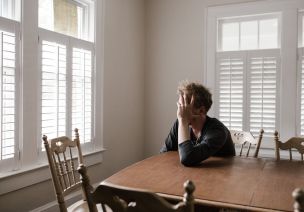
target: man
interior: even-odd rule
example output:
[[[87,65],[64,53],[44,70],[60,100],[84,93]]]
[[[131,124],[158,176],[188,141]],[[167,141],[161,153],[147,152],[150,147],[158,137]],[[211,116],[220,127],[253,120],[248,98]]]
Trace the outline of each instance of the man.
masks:
[[[210,118],[207,113],[212,104],[212,96],[208,89],[198,83],[184,81],[179,85],[178,90],[179,99],[177,103],[177,119],[172,127],[163,147],[160,152],[175,151],[178,149],[181,163],[186,166],[192,166],[197,164],[211,156],[234,156],[235,154],[234,144],[233,144],[229,130],[220,121],[215,118]]]

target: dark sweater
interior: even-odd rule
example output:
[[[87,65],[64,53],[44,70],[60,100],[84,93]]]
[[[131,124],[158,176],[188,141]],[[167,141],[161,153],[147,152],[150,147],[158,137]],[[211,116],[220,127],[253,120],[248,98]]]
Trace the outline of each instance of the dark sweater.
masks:
[[[197,164],[211,156],[235,156],[235,152],[234,145],[231,138],[230,132],[218,119],[207,116],[206,121],[203,128],[201,132],[201,136],[196,140],[193,132],[191,128],[189,128],[190,132],[190,139],[178,145],[178,120],[176,120],[166,140],[164,145],[161,150],[161,152],[174,151],[179,151],[180,158],[183,165],[188,166],[192,166]]]

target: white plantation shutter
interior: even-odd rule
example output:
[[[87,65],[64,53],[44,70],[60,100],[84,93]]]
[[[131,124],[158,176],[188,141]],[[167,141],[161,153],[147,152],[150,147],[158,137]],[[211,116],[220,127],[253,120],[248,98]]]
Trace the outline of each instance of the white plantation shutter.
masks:
[[[258,136],[260,129],[264,129],[264,136],[272,137],[275,130],[276,124],[276,116],[277,82],[277,78],[279,71],[280,64],[279,55],[279,50],[271,50],[269,51],[260,51],[255,54],[249,54],[247,59],[248,63],[249,81],[249,130],[253,135]]]
[[[86,143],[84,151],[92,149],[93,130],[94,94],[94,83],[93,54],[94,44],[89,42],[73,38],[43,29],[40,29],[41,67],[42,72],[41,76],[41,135],[46,135],[50,138],[58,137],[65,135],[73,137],[75,128],[79,129],[80,140],[82,144]]]
[[[72,55],[73,53],[72,62],[72,129],[78,128],[80,132],[80,139],[81,143],[86,143],[91,141],[92,137],[92,110],[93,106],[92,101],[92,70],[93,72],[92,65],[92,53],[91,51],[79,48],[73,48]]]
[[[66,46],[53,42],[42,40],[41,45],[41,66],[42,70],[41,89],[41,133],[46,135],[50,138],[66,135],[66,124],[67,115],[66,107],[67,83],[66,62],[67,56],[67,51]]]
[[[217,111],[219,119],[231,130],[243,130],[250,131],[253,135],[257,136],[261,128],[263,128],[265,132],[264,136],[271,137],[276,127],[276,123],[277,115],[276,111],[277,107],[277,92],[278,88],[277,81],[280,65],[279,50],[253,50],[249,51],[227,52],[217,52],[217,84],[218,90],[217,94],[218,100]]]
[[[218,57],[218,74],[219,96],[219,117],[222,122],[230,129],[237,130],[243,130],[243,115],[244,87],[244,76],[245,62],[241,55],[238,55],[234,57],[230,55],[231,56],[225,57]]]
[[[299,71],[300,75],[299,79],[300,91],[300,135],[303,136],[304,134],[304,48],[299,48],[298,59],[299,59],[298,64]]]
[[[77,48],[73,48],[72,69],[72,128],[78,128],[80,131],[80,142],[85,143],[90,142],[92,138],[92,52],[84,49]]]
[[[1,108],[0,121],[1,125],[0,144],[0,160],[8,159],[9,158],[13,158],[15,154],[16,142],[16,92],[17,88],[16,81],[16,54],[17,38],[16,34],[5,31],[0,30],[0,61],[1,59],[0,67],[1,71],[0,92],[1,97],[0,100]]]

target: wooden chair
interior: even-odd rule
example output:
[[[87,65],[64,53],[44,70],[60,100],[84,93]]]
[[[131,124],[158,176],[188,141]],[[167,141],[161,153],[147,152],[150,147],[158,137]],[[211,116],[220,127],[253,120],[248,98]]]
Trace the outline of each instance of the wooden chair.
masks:
[[[294,212],[303,212],[304,210],[304,190],[299,188],[297,188],[293,191],[292,195],[295,201],[294,206]]]
[[[242,156],[243,154],[244,149],[246,149],[247,147],[246,157],[248,157],[251,149],[251,146],[254,145],[255,147],[255,151],[253,155],[254,158],[258,157],[258,155],[261,143],[263,136],[264,131],[265,130],[261,129],[258,138],[254,138],[254,137],[250,132],[242,131],[230,130],[231,135],[233,143],[236,145],[240,146],[240,149],[239,156]]]
[[[77,189],[81,188],[81,183],[79,174],[76,169],[73,160],[73,153],[72,149],[77,150],[78,164],[82,164],[83,160],[79,138],[78,130],[76,127],[75,132],[75,138],[76,139],[72,140],[66,136],[55,138],[48,141],[47,135],[43,135],[43,140],[47,156],[52,177],[53,184],[59,206],[61,212],[81,210],[82,211],[88,211],[87,201],[82,200],[77,202],[67,208],[64,197]]]
[[[114,212],[155,212],[159,211],[164,212],[194,212],[194,202],[193,193],[195,188],[194,184],[190,181],[185,182],[184,185],[186,192],[182,201],[175,205],[173,205],[154,193],[144,190],[140,190],[123,187],[109,184],[100,184],[93,193],[90,189],[91,188],[90,183],[88,177],[86,173],[86,167],[82,165],[78,169],[81,175],[82,185],[85,192],[89,207],[90,212],[96,212],[96,204],[100,204],[105,205],[109,208]],[[102,208],[107,211],[104,207]]]
[[[289,150],[289,157],[291,161],[292,159],[292,149],[296,149],[301,155],[301,159],[303,162],[304,146],[304,138],[298,137],[293,137],[288,140],[284,143],[279,140],[278,132],[276,131],[275,130],[274,137],[275,142],[276,156],[277,160],[280,160],[280,149],[283,150]]]

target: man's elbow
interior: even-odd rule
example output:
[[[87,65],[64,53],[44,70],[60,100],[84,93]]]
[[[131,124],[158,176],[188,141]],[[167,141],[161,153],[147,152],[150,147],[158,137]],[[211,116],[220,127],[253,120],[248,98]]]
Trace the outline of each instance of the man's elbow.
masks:
[[[193,166],[197,164],[190,155],[185,155],[181,157],[180,160],[181,164],[182,164],[187,167]]]

